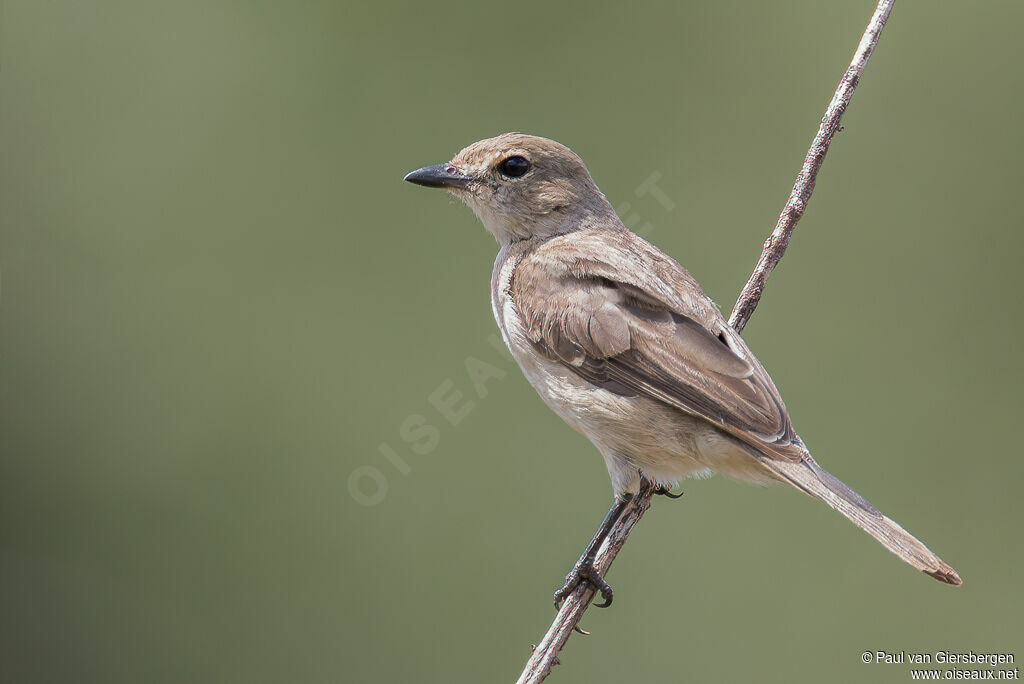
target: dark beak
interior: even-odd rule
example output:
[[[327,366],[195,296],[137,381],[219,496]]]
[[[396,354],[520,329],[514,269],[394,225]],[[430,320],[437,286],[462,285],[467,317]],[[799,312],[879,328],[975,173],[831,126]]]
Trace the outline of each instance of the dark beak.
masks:
[[[412,171],[405,176],[404,180],[422,186],[438,188],[464,188],[472,182],[472,178],[462,173],[451,163],[445,163],[428,166]]]

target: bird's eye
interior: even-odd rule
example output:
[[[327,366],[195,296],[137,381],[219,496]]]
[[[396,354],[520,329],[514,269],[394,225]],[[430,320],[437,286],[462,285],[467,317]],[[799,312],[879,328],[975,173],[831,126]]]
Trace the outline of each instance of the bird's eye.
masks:
[[[520,177],[527,173],[530,168],[530,164],[528,160],[521,156],[512,156],[502,161],[499,166],[499,169],[502,174],[509,177]]]

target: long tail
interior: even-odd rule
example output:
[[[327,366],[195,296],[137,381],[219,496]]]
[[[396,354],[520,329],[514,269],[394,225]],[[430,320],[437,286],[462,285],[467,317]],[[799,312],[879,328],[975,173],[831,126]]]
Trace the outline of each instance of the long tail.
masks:
[[[794,463],[771,459],[762,455],[758,456],[760,463],[778,477],[813,497],[820,499],[872,536],[890,551],[915,568],[946,584],[959,585],[963,583],[958,573],[913,536],[892,520],[887,517],[844,483],[823,469],[807,454],[802,462]]]

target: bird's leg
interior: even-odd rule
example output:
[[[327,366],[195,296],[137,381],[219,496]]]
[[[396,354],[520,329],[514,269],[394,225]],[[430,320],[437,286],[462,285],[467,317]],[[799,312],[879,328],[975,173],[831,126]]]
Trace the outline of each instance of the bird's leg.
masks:
[[[565,584],[554,593],[555,608],[559,608],[562,601],[583,581],[589,582],[600,594],[604,602],[599,604],[595,604],[596,607],[608,607],[613,601],[613,590],[596,569],[594,563],[597,552],[623,510],[634,496],[626,493],[622,498],[616,498],[593,538],[570,572],[567,574]]]

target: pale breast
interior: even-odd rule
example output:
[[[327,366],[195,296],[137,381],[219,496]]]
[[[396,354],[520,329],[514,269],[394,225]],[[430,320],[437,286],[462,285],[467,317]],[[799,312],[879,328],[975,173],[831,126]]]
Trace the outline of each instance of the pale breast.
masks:
[[[575,429],[586,434],[580,408],[587,403],[592,386],[559,365],[549,361],[536,352],[531,341],[527,338],[523,324],[512,300],[510,285],[516,267],[520,261],[522,249],[516,242],[499,251],[492,277],[492,310],[504,341],[526,377],[547,405]]]

